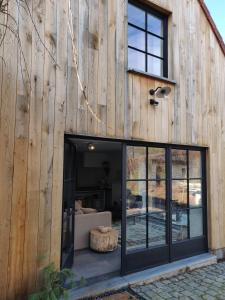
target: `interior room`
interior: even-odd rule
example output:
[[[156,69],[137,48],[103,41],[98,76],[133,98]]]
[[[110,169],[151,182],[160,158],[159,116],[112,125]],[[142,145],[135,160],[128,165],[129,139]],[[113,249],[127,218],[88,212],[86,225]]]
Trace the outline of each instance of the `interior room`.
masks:
[[[72,268],[75,274],[79,277],[83,277],[87,283],[101,279],[106,276],[113,276],[120,273],[121,259],[121,219],[122,215],[121,200],[121,143],[76,139],[70,139],[70,141],[75,147],[75,159],[74,163],[75,167],[74,196],[74,255]]]

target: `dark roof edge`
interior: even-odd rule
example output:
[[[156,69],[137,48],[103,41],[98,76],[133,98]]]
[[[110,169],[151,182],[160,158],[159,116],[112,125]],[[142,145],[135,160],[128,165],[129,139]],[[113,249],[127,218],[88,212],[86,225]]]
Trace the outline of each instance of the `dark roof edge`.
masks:
[[[205,3],[204,4],[204,0],[198,0],[199,3],[204,12],[207,19],[213,31],[220,46],[224,55],[225,55],[225,44],[221,35],[211,15]]]

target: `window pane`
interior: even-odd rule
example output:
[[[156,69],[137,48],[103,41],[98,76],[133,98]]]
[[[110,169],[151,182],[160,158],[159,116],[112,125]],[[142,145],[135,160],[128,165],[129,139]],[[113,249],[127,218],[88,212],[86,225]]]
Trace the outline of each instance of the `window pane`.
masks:
[[[148,203],[148,209],[149,213],[148,218],[148,235],[149,247],[159,245],[166,244],[166,222],[165,224],[166,216],[166,210],[165,212],[166,204],[166,186],[165,181],[157,182],[159,181],[149,181],[148,184],[148,196],[149,194]]]
[[[166,243],[166,212],[164,211],[165,212],[161,211],[163,212],[157,214],[155,213],[149,213],[148,216],[148,237],[149,247],[151,247],[159,245],[165,245]]]
[[[189,183],[189,203],[190,207],[197,207],[202,206],[202,195],[201,190],[202,192],[201,185],[201,180],[190,180]]]
[[[153,33],[162,37],[163,35],[163,23],[162,19],[158,18],[157,17],[150,14],[149,13],[147,18],[148,24],[148,31],[149,31]]]
[[[163,40],[152,35],[148,34],[148,45],[147,43],[148,48],[148,52],[151,54],[153,54],[160,57],[163,57]]]
[[[191,238],[203,235],[203,217],[202,208],[197,208],[199,209],[190,209],[190,216],[189,214],[190,222],[190,238]]]
[[[153,212],[157,215],[159,212],[159,216],[166,208],[166,185],[164,180],[163,179],[160,183],[157,181],[149,181],[148,184],[148,204],[149,212]]]
[[[135,214],[146,213],[146,182],[144,181],[128,181],[127,184],[126,196],[127,200],[127,215]]]
[[[172,183],[172,205],[174,208],[181,209],[186,209],[187,207],[187,181],[185,180],[173,180]]]
[[[145,54],[142,53],[129,48],[128,51],[128,67],[131,69],[136,69],[141,71],[145,71]]]
[[[139,8],[136,7],[131,4],[128,4],[128,22],[140,27],[144,29],[145,27],[145,12]]]
[[[201,178],[201,152],[199,151],[189,151],[189,178]]]
[[[187,178],[187,151],[185,150],[172,149],[172,178]]]
[[[128,29],[128,45],[139,49],[145,51],[145,33],[142,31],[135,28],[131,26],[129,26]]]
[[[188,225],[187,210],[185,210],[174,208],[172,211],[172,241],[174,242],[183,240],[187,239],[188,235]]]
[[[148,55],[148,72],[155,75],[159,76],[163,76],[163,60],[156,58],[152,56]]]
[[[129,215],[131,216],[127,216],[126,225],[126,243],[127,251],[146,248],[146,215]]]
[[[148,178],[151,179],[155,179],[159,181],[159,184],[161,179],[165,179],[166,178],[165,165],[165,149],[161,148],[148,148]]]
[[[140,147],[128,146],[127,149],[127,178],[130,179],[146,179],[146,148],[144,147]]]

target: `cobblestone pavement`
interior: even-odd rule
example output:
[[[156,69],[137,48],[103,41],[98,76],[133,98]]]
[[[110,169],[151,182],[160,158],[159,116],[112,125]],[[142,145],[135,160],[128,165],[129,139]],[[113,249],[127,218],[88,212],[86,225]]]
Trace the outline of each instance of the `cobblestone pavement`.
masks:
[[[202,299],[211,300],[218,299],[225,300],[225,261],[220,263],[216,264],[175,276],[171,278],[158,281],[148,284],[140,286],[133,287],[132,290],[142,299],[148,300],[169,299],[183,299],[181,300],[190,299],[197,300]]]

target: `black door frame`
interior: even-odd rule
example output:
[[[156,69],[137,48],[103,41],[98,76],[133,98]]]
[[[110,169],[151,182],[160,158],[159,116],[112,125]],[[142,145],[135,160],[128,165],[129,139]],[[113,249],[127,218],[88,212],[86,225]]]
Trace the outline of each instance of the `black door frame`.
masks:
[[[188,257],[202,253],[207,252],[208,248],[207,221],[207,199],[206,156],[207,147],[198,146],[192,145],[185,145],[166,143],[147,142],[145,141],[120,139],[99,137],[69,134],[65,134],[65,139],[74,138],[86,140],[92,140],[110,142],[117,142],[121,144],[122,149],[121,153],[122,175],[121,189],[122,203],[122,212],[121,235],[122,239],[121,244],[121,275],[123,275],[142,270],[159,265],[183,258]],[[197,150],[202,152],[202,157],[202,198],[205,201],[203,209],[203,230],[204,242],[202,239],[194,238],[191,240],[186,240],[182,242],[176,242],[175,255],[173,255],[174,248],[172,250],[171,218],[167,218],[166,228],[168,240],[168,245],[161,247],[154,247],[150,249],[144,249],[144,251],[133,251],[129,256],[126,252],[126,145],[160,148],[166,148],[166,158],[169,163],[166,166],[167,177],[166,181],[171,180],[171,149]],[[167,199],[171,199],[171,192],[170,184],[166,184],[166,195]],[[171,201],[168,201],[168,207],[167,214],[171,214]],[[180,249],[186,249],[185,253],[180,254]],[[165,249],[167,249],[167,255],[165,255]],[[194,251],[190,255],[190,250]],[[198,251],[199,247],[203,250]]]
[[[65,136],[64,143],[64,154],[63,183],[62,208],[62,218],[61,239],[61,258],[60,262],[61,268],[67,268],[71,267],[73,263],[74,251],[74,204],[71,200],[72,194],[73,194],[73,190],[75,190],[75,177],[76,175],[75,168],[72,170],[71,175],[72,177],[70,178],[71,184],[69,185],[70,191],[66,190],[65,183],[66,178],[65,177],[65,144],[68,144],[72,153],[72,159],[75,166],[76,162],[76,148]],[[65,245],[63,245],[63,239],[65,222],[66,220],[66,231],[70,230],[69,226],[71,225],[72,229],[73,230],[66,233],[68,240],[67,242],[71,244],[66,245],[66,246],[67,253],[65,253],[65,257],[63,259],[63,248]],[[64,214],[64,208],[65,202],[69,208],[67,206],[67,214],[65,218]],[[66,194],[69,193],[69,196]],[[69,202],[68,200],[69,197]]]
[[[127,146],[158,148],[164,148],[166,152],[166,197],[167,201],[166,214],[166,235],[167,245],[159,246],[126,252],[126,244],[123,248],[123,255],[124,267],[122,271],[123,275],[153,267],[163,264],[203,253],[208,250],[207,223],[207,205],[206,174],[206,152],[207,148],[195,146],[177,145],[131,141],[126,141],[124,144],[124,149]],[[190,239],[188,233],[188,238],[182,241],[172,242],[172,157],[171,153],[172,149],[185,150],[188,156],[188,151],[192,150],[199,151],[201,155],[202,175],[201,173],[203,208],[203,234],[202,236]],[[126,189],[123,192],[124,205],[123,210],[123,226],[124,230],[123,237],[126,241]],[[126,172],[123,172],[123,186],[126,187]],[[126,161],[126,150],[123,150],[124,161]],[[123,164],[126,171],[126,168],[126,163]],[[187,183],[189,180],[187,174]],[[188,231],[189,229],[189,222],[188,224]],[[189,207],[188,209],[188,215],[189,213]]]

